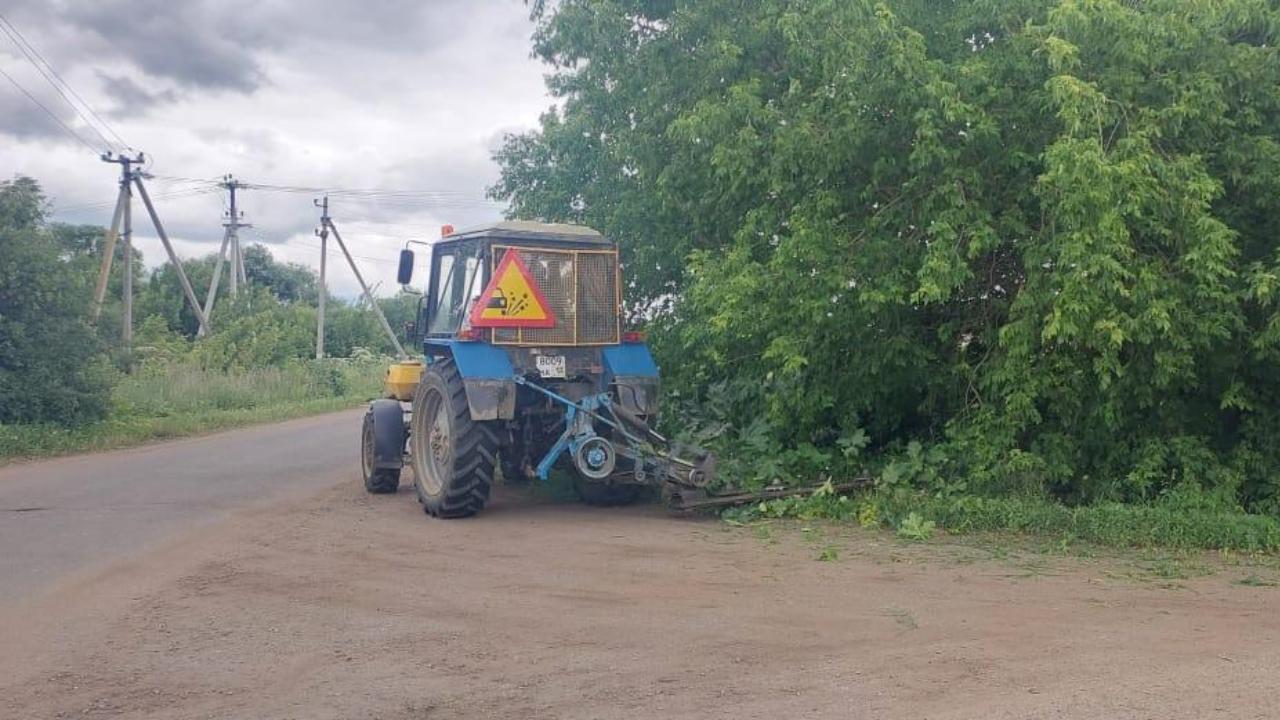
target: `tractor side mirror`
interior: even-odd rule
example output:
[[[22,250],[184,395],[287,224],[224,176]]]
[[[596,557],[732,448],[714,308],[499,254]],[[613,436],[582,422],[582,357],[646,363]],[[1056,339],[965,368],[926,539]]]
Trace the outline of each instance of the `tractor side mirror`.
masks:
[[[400,285],[409,285],[412,279],[414,263],[414,252],[406,248],[400,251],[399,261],[397,275],[397,280]]]

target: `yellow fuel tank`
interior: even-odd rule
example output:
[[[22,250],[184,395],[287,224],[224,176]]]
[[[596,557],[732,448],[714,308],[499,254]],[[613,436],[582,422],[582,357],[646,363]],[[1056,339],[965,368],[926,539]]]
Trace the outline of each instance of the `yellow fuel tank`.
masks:
[[[385,391],[388,397],[404,401],[412,400],[424,369],[424,365],[420,361],[407,360],[395,363],[389,366],[384,381]]]

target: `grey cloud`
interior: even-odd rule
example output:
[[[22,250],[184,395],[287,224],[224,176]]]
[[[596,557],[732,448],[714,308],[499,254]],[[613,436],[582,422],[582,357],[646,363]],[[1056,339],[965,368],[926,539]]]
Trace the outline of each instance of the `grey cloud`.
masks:
[[[20,94],[7,80],[0,78],[0,131],[19,139],[44,139],[55,140],[70,139],[56,121]],[[45,101],[46,106],[56,113],[61,109]],[[70,124],[71,117],[61,117],[63,121]]]
[[[1,9],[124,137],[154,158],[155,181],[148,183],[170,235],[215,249],[221,234],[222,193],[168,197],[165,176],[208,179],[229,171],[245,182],[282,185],[364,187],[438,191],[440,195],[333,196],[333,212],[354,247],[372,243],[358,254],[395,256],[361,233],[435,237],[442,221],[463,227],[499,217],[502,207],[482,202],[499,173],[490,156],[506,131],[524,131],[549,101],[542,92],[541,70],[529,56],[528,7],[518,0],[221,0],[0,0]],[[62,212],[61,218],[107,223],[116,168],[84,158],[84,172],[67,173],[62,168],[83,149],[65,146],[58,157],[17,138],[14,153],[0,152],[0,171],[22,170],[42,179],[71,206],[96,201],[101,207]],[[255,241],[305,243],[318,218],[311,194],[245,190],[239,197]],[[23,137],[66,138],[64,133],[1,81],[0,133],[18,134],[12,118],[20,118]],[[126,118],[111,111],[127,103],[132,110]]]
[[[127,76],[115,76],[98,70],[97,75],[101,82],[103,89],[116,102],[116,107],[107,112],[111,118],[122,118],[134,113],[145,112],[158,105],[173,103],[178,99],[178,94],[171,89],[152,91],[147,89]]]
[[[270,81],[262,59],[264,53],[320,45],[341,52],[356,49],[392,54],[448,52],[458,28],[470,22],[485,22],[486,11],[498,3],[469,0],[388,0],[377,2],[327,0],[299,3],[292,0],[87,0],[44,4],[25,0],[9,0],[16,4],[10,10],[25,27],[62,26],[64,32],[46,40],[57,42],[52,54],[72,63],[118,58],[127,60],[149,76],[171,80],[180,86],[250,93]]]
[[[172,2],[168,0],[95,0],[76,4],[66,9],[64,19],[83,31],[100,39],[104,50],[109,48],[132,61],[144,72],[154,77],[169,78],[185,86],[250,92],[263,83],[264,75],[257,61],[249,51],[258,33],[237,22],[236,4],[212,2]]]

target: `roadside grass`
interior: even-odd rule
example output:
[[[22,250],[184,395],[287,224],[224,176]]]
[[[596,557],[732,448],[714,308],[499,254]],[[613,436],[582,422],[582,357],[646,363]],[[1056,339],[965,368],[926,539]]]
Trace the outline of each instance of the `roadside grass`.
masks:
[[[849,496],[820,491],[810,496],[773,500],[723,511],[722,517],[737,524],[772,518],[824,519],[871,528],[891,529],[902,544],[927,542],[936,535],[989,537],[1023,537],[1069,554],[1091,552],[1090,548],[1153,549],[1188,552],[1214,550],[1237,555],[1274,555],[1280,552],[1280,518],[1224,509],[1111,503],[1074,507],[1039,498],[939,497],[922,493],[884,490]],[[1176,579],[1183,572],[1195,577],[1196,571],[1174,565],[1163,567],[1153,561],[1148,574]]]
[[[989,565],[1006,568],[1001,576],[1018,581],[1032,581],[1083,569],[1100,579],[1172,590],[1186,589],[1193,580],[1223,575],[1231,584],[1266,591],[1280,587],[1280,554],[1271,553],[1153,547],[1108,546],[1041,533],[1005,530],[989,530],[960,533],[940,532],[926,542],[903,536],[888,526],[868,528],[831,519],[758,516],[725,522],[725,530],[740,532],[768,547],[787,546],[804,548],[814,561],[838,563],[851,558],[900,568],[936,565],[962,567]]]
[[[1186,550],[1226,550],[1250,553],[1273,553],[1280,549],[1280,522],[1276,518],[1237,511],[1110,503],[1071,508],[1045,499],[960,497],[947,499],[903,493],[884,493],[874,498],[882,517],[891,524],[915,513],[953,534],[989,531],[1008,531],[1061,538],[1069,542],[1082,542],[1111,547],[1136,548],[1166,548]]]
[[[131,446],[159,439],[173,438],[260,423],[272,422],[353,407],[379,394],[385,362],[373,359],[360,361],[336,360],[301,362],[283,366],[235,372],[208,371],[188,364],[158,364],[145,366],[125,377],[113,391],[113,410],[105,420],[71,429],[54,425],[0,425],[0,463]]]

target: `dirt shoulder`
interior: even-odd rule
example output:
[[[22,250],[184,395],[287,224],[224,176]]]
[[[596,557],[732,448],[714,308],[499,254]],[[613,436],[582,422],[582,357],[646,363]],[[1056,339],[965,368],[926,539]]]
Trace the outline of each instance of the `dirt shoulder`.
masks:
[[[247,718],[913,718],[1267,718],[1280,716],[1275,670],[1280,662],[1280,589],[1237,584],[1231,572],[1184,580],[1175,590],[1126,577],[1108,561],[1058,560],[1031,573],[1008,559],[981,559],[949,547],[901,548],[881,532],[814,537],[798,528],[761,532],[710,521],[673,518],[656,506],[615,511],[534,502],[519,492],[509,492],[473,521],[440,522],[423,517],[408,491],[392,497],[366,497],[354,480],[316,495],[246,512],[136,559],[64,583],[36,599],[0,611],[0,717]],[[828,545],[840,547],[835,561],[816,560]]]

